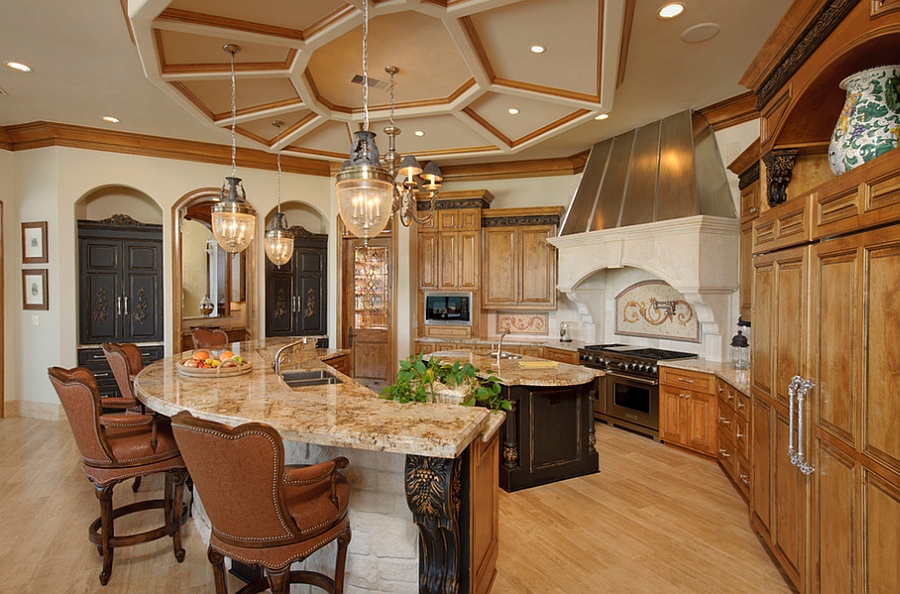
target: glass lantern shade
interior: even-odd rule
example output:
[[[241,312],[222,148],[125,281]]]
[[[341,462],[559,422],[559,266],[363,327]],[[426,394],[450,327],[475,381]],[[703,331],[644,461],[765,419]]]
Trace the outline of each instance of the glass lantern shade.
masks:
[[[352,234],[363,239],[375,237],[385,228],[392,214],[394,185],[390,174],[383,167],[368,165],[352,165],[343,167],[337,175],[336,188],[337,205],[342,220]]]
[[[264,243],[267,256],[274,265],[279,266],[287,263],[292,257],[294,246],[294,236],[286,226],[283,213],[279,212],[274,215],[274,219],[271,228],[266,231]]]
[[[255,237],[257,219],[255,210],[247,204],[237,193],[237,187],[241,182],[240,178],[229,177],[225,179],[230,186],[228,196],[211,208],[213,233],[217,242],[226,252],[237,253],[246,249]],[[225,187],[223,184],[222,193],[224,198]],[[243,186],[240,190],[243,194]]]

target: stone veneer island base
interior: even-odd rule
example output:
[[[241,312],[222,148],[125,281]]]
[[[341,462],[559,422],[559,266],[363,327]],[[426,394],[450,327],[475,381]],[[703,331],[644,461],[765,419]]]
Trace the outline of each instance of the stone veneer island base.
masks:
[[[346,569],[346,594],[452,592],[482,594],[491,591],[498,549],[497,522],[500,441],[499,430],[505,415],[477,408],[434,404],[400,404],[384,400],[346,376],[329,369],[343,383],[292,389],[271,369],[274,352],[289,339],[268,339],[233,344],[231,349],[253,364],[252,373],[223,379],[185,377],[176,372],[183,355],[166,358],[145,368],[135,379],[136,394],[152,410],[168,416],[188,409],[193,415],[233,426],[254,420],[274,426],[285,439],[286,463],[313,463],[342,455],[351,461],[346,472],[352,488],[350,515],[352,535]],[[331,349],[295,351],[286,369],[328,369],[321,361],[335,354]],[[296,567],[331,571],[334,543]],[[209,526],[198,499],[194,519],[199,532],[208,540]]]

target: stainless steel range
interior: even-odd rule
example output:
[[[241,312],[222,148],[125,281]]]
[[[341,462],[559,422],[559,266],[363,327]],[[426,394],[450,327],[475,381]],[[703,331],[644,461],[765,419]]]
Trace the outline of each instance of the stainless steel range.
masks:
[[[578,350],[581,365],[605,371],[605,375],[595,403],[595,418],[602,421],[646,435],[659,442],[659,374],[657,365],[659,361],[696,358],[697,354],[619,344],[590,345]]]

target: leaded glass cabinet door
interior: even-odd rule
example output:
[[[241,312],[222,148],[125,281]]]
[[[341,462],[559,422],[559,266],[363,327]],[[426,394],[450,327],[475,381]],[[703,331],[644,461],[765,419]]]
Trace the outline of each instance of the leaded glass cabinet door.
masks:
[[[345,239],[344,264],[344,325],[346,329],[345,346],[352,348],[354,378],[376,390],[390,382],[395,366],[391,359],[392,347],[391,343],[392,295],[391,247],[389,238],[370,239],[367,246],[359,239]]]

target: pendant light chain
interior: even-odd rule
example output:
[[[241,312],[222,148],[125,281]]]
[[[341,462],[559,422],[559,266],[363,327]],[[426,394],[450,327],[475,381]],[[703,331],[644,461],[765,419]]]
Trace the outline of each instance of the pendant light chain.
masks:
[[[236,137],[235,133],[236,121],[236,90],[235,67],[235,50],[230,51],[231,57],[231,101],[232,115],[231,138],[231,143],[232,177],[236,177]]]
[[[363,31],[363,88],[364,110],[364,130],[368,131],[369,127],[368,94],[367,55],[368,21],[368,0],[364,0],[363,5],[364,16]]]

